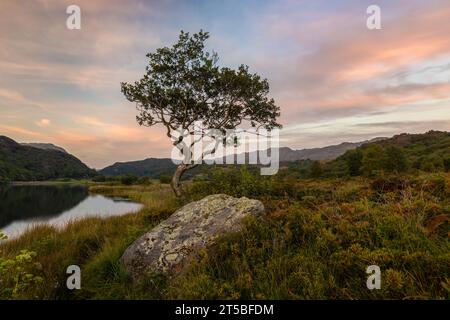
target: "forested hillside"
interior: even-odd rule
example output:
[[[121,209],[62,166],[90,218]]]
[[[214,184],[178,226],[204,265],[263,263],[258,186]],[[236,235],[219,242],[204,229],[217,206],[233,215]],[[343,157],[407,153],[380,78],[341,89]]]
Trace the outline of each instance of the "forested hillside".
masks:
[[[63,178],[86,178],[94,175],[95,171],[89,168],[77,158],[67,153],[57,150],[37,148],[30,146],[22,145],[9,138],[4,136],[0,136],[0,181],[16,180],[16,181],[39,180],[43,180]]]

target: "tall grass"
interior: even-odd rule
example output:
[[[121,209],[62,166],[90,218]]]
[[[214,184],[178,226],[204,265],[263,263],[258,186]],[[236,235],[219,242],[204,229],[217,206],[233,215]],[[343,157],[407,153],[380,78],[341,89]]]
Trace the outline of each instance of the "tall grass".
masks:
[[[64,230],[41,226],[27,232],[21,237],[2,244],[0,256],[6,258],[15,257],[23,248],[36,252],[36,260],[43,268],[34,270],[44,281],[21,292],[18,298],[69,299],[165,299],[170,298],[221,299],[450,299],[450,174],[442,174],[380,178],[376,179],[357,178],[345,179],[297,180],[285,175],[281,178],[263,177],[244,169],[240,171],[220,169],[210,177],[189,184],[186,199],[175,199],[167,185],[156,183],[144,186],[119,186],[97,185],[91,186],[91,192],[126,197],[144,204],[144,208],[138,213],[104,219],[92,218],[70,223]],[[268,213],[262,218],[246,218],[240,232],[225,235],[209,247],[201,250],[186,270],[176,277],[169,278],[156,274],[149,274],[141,281],[133,283],[123,269],[119,259],[127,246],[143,233],[150,229],[185,203],[212,193],[226,193],[236,196],[246,196],[262,200]],[[82,272],[82,289],[73,291],[66,289],[66,267],[72,264],[80,265]],[[366,286],[366,267],[373,264],[379,265],[382,271],[382,290],[368,290]]]
[[[123,250],[141,234],[172,213],[180,205],[166,187],[160,185],[152,186],[132,186],[128,187],[114,186],[91,186],[91,193],[101,193],[112,196],[124,196],[144,204],[144,208],[137,213],[103,219],[94,217],[68,223],[62,230],[43,225],[33,227],[18,238],[9,240],[0,245],[0,255],[6,259],[10,259],[19,254],[21,250],[25,248],[36,253],[37,262],[43,267],[33,271],[44,279],[41,284],[30,288],[18,294],[16,298],[65,299],[76,298],[79,293],[67,290],[66,285],[67,276],[66,271],[67,266],[75,264],[81,266],[83,283],[88,294],[90,283],[97,282],[99,265],[110,271],[104,271],[109,277],[116,278],[115,273],[121,274],[121,268],[113,269],[114,265],[118,266],[118,261]],[[109,281],[107,276],[104,281]],[[105,288],[109,287],[105,282]],[[7,277],[10,275],[1,275]]]

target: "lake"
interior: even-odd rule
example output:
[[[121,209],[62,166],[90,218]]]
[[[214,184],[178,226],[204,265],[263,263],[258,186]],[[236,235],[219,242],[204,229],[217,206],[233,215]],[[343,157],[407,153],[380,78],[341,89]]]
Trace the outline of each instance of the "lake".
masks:
[[[123,198],[115,198],[89,194],[87,187],[83,186],[20,186],[0,187],[0,230],[10,238],[14,238],[19,236],[31,226],[39,224],[46,224],[58,227],[63,227],[67,222],[93,216],[105,218],[139,211],[142,207],[142,205]]]

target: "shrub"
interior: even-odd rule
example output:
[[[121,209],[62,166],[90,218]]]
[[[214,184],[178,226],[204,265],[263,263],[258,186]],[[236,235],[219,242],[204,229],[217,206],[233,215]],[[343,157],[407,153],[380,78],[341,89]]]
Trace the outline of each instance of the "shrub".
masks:
[[[97,175],[93,177],[92,180],[94,182],[106,182],[106,177],[103,175]]]
[[[153,183],[151,179],[152,178],[146,177],[141,177],[137,180],[137,184],[144,185],[151,185]]]
[[[138,179],[138,177],[131,175],[124,175],[126,176],[121,176],[120,179],[121,184],[126,185],[131,185],[136,183]]]
[[[450,171],[450,156],[445,158],[444,159],[443,161],[444,165],[445,171],[448,172]]]
[[[322,164],[318,161],[314,161],[310,169],[310,176],[313,178],[317,178],[321,177],[323,173],[323,169]]]
[[[167,184],[171,182],[171,177],[166,175],[161,175],[159,178],[160,183]]]
[[[386,157],[385,151],[380,145],[376,144],[372,144],[367,146],[363,152],[362,165],[361,169],[363,174],[367,176],[376,176],[383,169]]]
[[[350,176],[356,176],[360,174],[361,173],[362,161],[363,157],[363,153],[360,148],[353,150],[347,152],[346,157],[346,162]]]
[[[0,299],[13,299],[20,298],[25,291],[31,287],[43,281],[42,277],[38,276],[34,274],[35,271],[41,269],[41,265],[33,261],[36,256],[36,253],[28,250],[21,250],[20,253],[12,258],[5,258],[0,256]],[[8,238],[0,231],[0,241]]]

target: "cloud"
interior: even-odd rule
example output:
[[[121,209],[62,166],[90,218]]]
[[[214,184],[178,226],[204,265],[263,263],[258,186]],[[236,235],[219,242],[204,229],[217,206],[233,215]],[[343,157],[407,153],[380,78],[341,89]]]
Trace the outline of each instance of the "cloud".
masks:
[[[383,30],[370,31],[365,26],[365,20],[356,15],[358,11],[365,12],[363,6],[353,5],[349,12],[343,12],[346,8],[339,8],[334,12],[325,13],[313,11],[300,14],[294,10],[281,19],[278,15],[273,19],[259,19],[260,32],[269,35],[266,41],[276,43],[283,39],[290,42],[289,48],[299,48],[282,56],[280,61],[278,51],[271,57],[264,51],[266,65],[273,61],[279,71],[271,73],[272,85],[278,104],[282,106],[282,121],[286,123],[321,120],[325,113],[327,117],[340,117],[347,110],[352,114],[361,113],[408,101],[414,102],[432,98],[445,98],[450,96],[450,91],[446,94],[448,79],[445,72],[450,56],[450,25],[439,21],[450,21],[450,6],[441,1],[438,6],[435,2],[428,5],[424,3],[403,9],[382,7],[383,13],[390,12],[383,21]],[[426,64],[427,60],[436,63],[429,65],[433,71],[428,73],[428,79],[424,78],[423,70],[417,70],[418,66]],[[412,92],[411,81],[414,77],[424,79],[421,84],[417,80]],[[443,76],[437,77],[437,71]],[[304,16],[308,16],[312,19],[308,20]]]
[[[7,103],[11,103],[28,106],[29,107],[33,107],[38,108],[44,110],[45,110],[49,107],[46,105],[29,99],[19,92],[12,90],[4,89],[0,89],[0,99],[6,100]]]
[[[22,127],[11,126],[7,125],[0,124],[0,129],[4,134],[18,136],[22,138],[23,140],[36,139],[47,139],[50,138],[46,135],[39,132],[34,131],[22,128]]]
[[[145,69],[145,53],[174,42],[180,29],[195,31],[201,27],[212,32],[208,45],[219,53],[221,64],[232,67],[242,63],[249,65],[251,70],[268,78],[273,96],[281,109],[281,120],[286,129],[284,139],[288,145],[301,148],[392,134],[397,130],[448,129],[450,90],[450,23],[450,4],[446,1],[433,0],[423,1],[381,2],[383,30],[368,31],[365,23],[367,3],[359,1],[304,1],[250,2],[228,1],[220,4],[168,1],[97,1],[77,0],[82,11],[82,30],[67,30],[65,9],[72,1],[42,0],[29,2],[26,6],[17,1],[5,0],[0,2],[0,125],[0,129],[18,139],[48,141],[62,146],[93,166],[100,167],[114,162],[156,156],[169,156],[171,145],[161,128],[141,128],[135,122],[134,106],[126,101],[120,92],[120,82],[139,80]]]
[[[48,119],[43,118],[36,122],[36,125],[40,127],[48,127],[50,125],[51,121]]]

